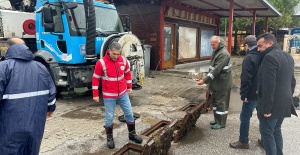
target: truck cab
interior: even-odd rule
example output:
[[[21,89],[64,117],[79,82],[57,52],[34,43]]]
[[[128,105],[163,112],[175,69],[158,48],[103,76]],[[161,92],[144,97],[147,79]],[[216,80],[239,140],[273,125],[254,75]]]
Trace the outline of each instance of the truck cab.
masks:
[[[144,72],[143,65],[144,67],[143,50],[140,40],[130,32],[124,32],[122,21],[114,5],[90,0],[83,1],[81,0],[38,0],[36,3],[35,13],[36,43],[37,50],[35,53],[36,60],[44,64],[51,74],[59,91],[63,88],[91,87],[91,79],[96,61],[104,56],[110,43],[114,41],[119,42],[122,46],[121,54],[127,58],[131,64],[131,69],[133,85],[138,85],[139,80],[143,78]]]

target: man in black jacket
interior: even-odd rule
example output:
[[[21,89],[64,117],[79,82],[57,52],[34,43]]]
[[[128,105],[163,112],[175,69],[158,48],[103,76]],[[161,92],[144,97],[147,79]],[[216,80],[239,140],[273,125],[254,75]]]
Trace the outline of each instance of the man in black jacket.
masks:
[[[276,42],[275,37],[269,33],[261,34],[257,39],[258,51],[262,52],[261,53],[261,62],[258,73],[258,98],[257,113],[259,121],[259,126],[261,137],[262,137],[263,145],[267,155],[283,155],[283,142],[281,130],[281,125],[285,117],[290,117],[292,113],[296,115],[295,110],[293,106],[293,102],[292,97],[296,82],[294,76],[294,61],[292,57],[287,52],[283,52],[280,47]]]
[[[240,91],[241,99],[243,102],[242,109],[240,115],[240,133],[239,140],[230,144],[230,147],[240,149],[249,149],[249,138],[248,140],[249,133],[250,119],[252,116],[253,110],[256,108],[257,104],[257,99],[258,97],[256,92],[257,86],[257,79],[258,65],[259,57],[260,53],[257,50],[256,41],[256,37],[254,36],[249,36],[244,39],[244,43],[247,51],[247,54],[243,60],[241,78],[241,84]]]

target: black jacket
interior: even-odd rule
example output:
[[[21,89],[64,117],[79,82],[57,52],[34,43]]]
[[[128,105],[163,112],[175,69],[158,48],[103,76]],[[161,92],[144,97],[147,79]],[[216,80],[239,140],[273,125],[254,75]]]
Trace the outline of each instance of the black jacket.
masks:
[[[252,100],[257,100],[258,96],[256,92],[257,88],[257,74],[259,65],[258,65],[260,53],[257,51],[257,47],[255,47],[255,48],[247,52],[247,54],[243,60],[241,78],[241,83],[240,92],[241,100],[243,100],[246,98],[251,101]]]
[[[262,57],[262,61],[258,73],[258,106],[257,104],[258,117],[263,117],[263,114],[267,114],[272,113],[271,118],[279,118],[290,117],[291,113],[295,112],[292,97],[296,82],[294,75],[294,61],[290,54],[282,51],[279,45],[275,44],[262,53],[264,53],[264,57]]]

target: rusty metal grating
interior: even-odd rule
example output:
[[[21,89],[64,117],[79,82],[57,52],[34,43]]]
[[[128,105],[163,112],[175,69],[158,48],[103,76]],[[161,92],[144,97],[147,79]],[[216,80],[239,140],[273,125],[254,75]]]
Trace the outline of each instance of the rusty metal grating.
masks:
[[[164,155],[168,154],[168,152],[171,146],[171,142],[173,138],[173,132],[178,120],[177,119],[167,125],[168,126],[166,126],[151,137],[147,143],[145,144],[143,153],[141,154],[144,155]]]
[[[202,101],[204,102],[198,103],[200,104],[190,103],[179,109],[187,112],[186,113],[186,114],[182,120],[180,120],[176,126],[177,126],[177,129],[175,131],[174,135],[174,139],[173,139],[176,144],[179,140],[180,140],[190,131],[192,127],[194,127],[203,110],[204,107],[207,103],[207,101]]]
[[[208,92],[205,97],[207,97],[205,101],[198,103],[190,103],[186,105],[179,109],[181,111],[185,111],[186,113],[183,118],[179,120],[175,119],[174,121],[170,121],[162,120],[153,125],[152,127],[142,133],[143,136],[151,137],[144,146],[141,146],[136,144],[128,143],[113,155],[163,155],[167,154],[171,146],[171,142],[174,141],[175,143],[181,140],[195,125],[197,121],[201,114],[209,111],[210,106],[209,101],[211,96]]]
[[[143,147],[139,145],[131,143],[128,143],[119,150],[112,155],[141,155],[143,151]]]
[[[165,126],[170,124],[170,121],[162,120],[158,122],[142,133],[142,135],[149,137],[150,135],[159,129],[163,127],[165,127]]]
[[[151,137],[146,143],[143,147],[139,145],[130,143],[127,144],[115,153],[113,154],[116,155],[164,155],[168,154],[168,152],[171,146],[171,142],[173,138],[173,131],[178,120],[177,119],[172,122],[166,121],[161,121],[157,123],[153,126],[152,130],[149,130],[145,133],[150,135],[154,132],[156,128],[161,126],[164,125],[164,127],[152,135]]]

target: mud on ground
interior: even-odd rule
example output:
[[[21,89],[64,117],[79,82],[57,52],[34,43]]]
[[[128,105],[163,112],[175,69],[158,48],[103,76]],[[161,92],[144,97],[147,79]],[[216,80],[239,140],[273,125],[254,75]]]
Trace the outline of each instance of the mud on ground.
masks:
[[[105,132],[103,127],[104,115],[104,111],[103,102],[97,103],[93,101],[90,93],[82,95],[65,96],[57,102],[57,109],[55,112],[53,117],[47,119],[46,127],[40,151],[41,155],[56,154],[102,154],[110,154],[120,148],[128,142],[126,124],[118,121],[117,117],[123,114],[118,105],[116,109],[114,124],[114,133],[116,144],[116,149],[112,150],[108,150],[105,146],[106,142]],[[181,76],[174,75],[172,76],[159,72],[161,73],[154,74],[152,78],[145,78],[144,82],[143,89],[134,91],[130,96],[131,101],[134,112],[140,114],[140,118],[136,120],[137,128],[137,132],[140,133],[151,126],[154,123],[159,120],[172,120],[176,113],[172,112],[191,102],[196,102],[205,98],[206,86],[198,86],[195,80]]]

